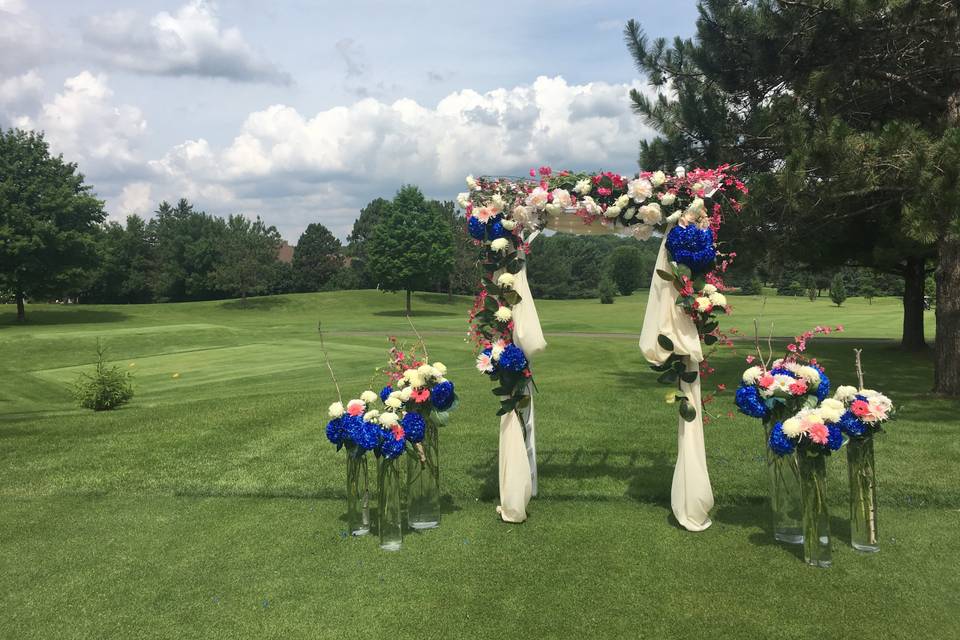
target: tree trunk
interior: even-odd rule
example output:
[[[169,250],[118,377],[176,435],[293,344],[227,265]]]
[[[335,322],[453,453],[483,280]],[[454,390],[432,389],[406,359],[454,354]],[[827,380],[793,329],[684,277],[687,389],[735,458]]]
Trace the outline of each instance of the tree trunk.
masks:
[[[408,316],[412,315],[411,310],[411,290],[407,288],[406,293],[406,315]]]
[[[904,307],[903,326],[901,347],[905,349],[918,350],[926,347],[924,335],[924,289],[926,276],[925,271],[925,258],[911,257],[907,259],[903,274],[904,278],[904,288],[903,303]]]
[[[24,293],[19,291],[16,294],[17,320],[19,322],[25,322]]]
[[[939,263],[936,273],[936,329],[935,352],[934,391],[953,396],[960,396],[960,241],[955,240],[951,241],[943,240],[939,247]]]

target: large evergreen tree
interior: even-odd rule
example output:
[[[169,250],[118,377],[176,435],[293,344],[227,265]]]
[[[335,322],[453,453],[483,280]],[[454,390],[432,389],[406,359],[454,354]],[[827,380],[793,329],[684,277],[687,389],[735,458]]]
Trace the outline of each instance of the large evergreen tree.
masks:
[[[369,288],[376,287],[376,280],[367,267],[368,249],[368,244],[372,239],[375,227],[385,218],[390,206],[390,200],[378,197],[366,205],[361,211],[359,216],[355,221],[351,231],[347,238],[347,254],[352,260],[351,267],[359,273],[362,286]]]
[[[368,269],[380,288],[389,291],[406,290],[406,313],[411,314],[411,291],[426,289],[439,280],[446,280],[453,265],[453,238],[449,224],[438,207],[430,205],[416,186],[406,185],[400,189],[380,221],[375,226],[366,247]]]
[[[266,226],[258,216],[253,222],[241,215],[231,215],[227,221],[224,239],[220,254],[220,261],[213,270],[212,279],[221,290],[229,294],[241,296],[241,305],[245,307],[247,295],[264,293],[271,283],[271,277],[275,274],[274,266],[277,261],[277,252],[282,239],[274,226]]]
[[[180,199],[175,207],[164,201],[160,204],[155,217],[149,222],[149,229],[155,248],[155,269],[151,274],[151,285],[156,301],[179,301],[213,299],[222,296],[222,288],[214,281],[213,273],[220,261],[227,233],[226,222],[221,218],[210,216],[203,212],[194,210],[193,206],[185,199]]]
[[[750,179],[750,209],[740,218],[725,229],[740,236],[737,248],[763,247],[817,269],[855,263],[899,273],[905,279],[903,346],[914,348],[923,346],[923,297],[927,268],[937,265],[937,390],[960,395],[960,358],[956,358],[960,328],[960,210],[957,206],[955,170],[960,121],[960,4],[949,0],[825,0],[815,3],[790,0],[703,0],[695,40],[647,41],[636,21],[629,22],[624,35],[637,64],[655,87],[670,87],[673,93],[652,100],[633,92],[634,109],[662,135],[641,148],[641,162],[645,167],[739,162]]]
[[[293,267],[299,290],[309,292],[320,291],[337,270],[341,268],[343,264],[342,247],[340,241],[323,225],[319,223],[310,223],[298,240],[293,259]]]
[[[98,227],[104,221],[103,203],[91,195],[91,187],[85,184],[83,175],[77,172],[77,165],[63,160],[62,156],[52,156],[41,133],[0,129],[0,287],[12,291],[16,300],[18,321],[25,321],[24,299],[28,297],[74,294],[85,282],[85,272],[96,263]]]

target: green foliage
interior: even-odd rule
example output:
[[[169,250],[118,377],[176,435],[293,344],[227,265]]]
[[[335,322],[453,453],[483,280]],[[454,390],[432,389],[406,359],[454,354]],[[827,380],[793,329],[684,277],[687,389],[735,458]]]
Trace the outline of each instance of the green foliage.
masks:
[[[836,274],[831,282],[829,293],[831,300],[839,307],[847,298],[847,292],[842,274]]]
[[[160,203],[155,216],[149,223],[151,241],[154,247],[154,269],[150,276],[154,299],[158,301],[177,301],[213,299],[223,296],[223,288],[214,277],[214,272],[222,261],[227,233],[227,224],[224,220],[196,210],[186,199],[180,199],[174,207],[165,201]]]
[[[758,275],[754,274],[741,288],[740,292],[745,295],[761,295],[763,292],[763,283]]]
[[[108,366],[105,362],[105,349],[98,338],[97,343],[97,361],[93,373],[81,373],[73,386],[73,395],[76,402],[80,407],[97,411],[102,411],[115,409],[129,402],[134,397],[134,392],[131,373],[124,371],[117,366]]]
[[[376,278],[369,271],[367,267],[368,251],[368,244],[372,239],[375,227],[386,217],[391,204],[389,200],[378,197],[369,203],[362,209],[352,228],[351,232],[347,238],[347,253],[352,259],[352,265],[359,271],[363,288],[374,288],[377,284]]]
[[[654,242],[639,242],[635,240],[610,236],[593,237],[559,234],[549,237],[541,235],[531,245],[531,251],[527,257],[528,273],[532,293],[538,299],[568,299],[593,298],[598,295],[597,287],[605,272],[609,273],[611,255],[620,247],[628,247],[640,253],[642,261],[633,290],[645,288],[649,286],[658,247]]]
[[[249,294],[260,294],[267,290],[277,259],[277,251],[281,241],[280,235],[273,226],[267,227],[258,216],[254,222],[240,215],[233,215],[227,220],[220,261],[215,266],[211,276],[212,282],[223,291],[233,295],[239,295],[244,302]]]
[[[342,247],[340,241],[323,225],[319,223],[311,223],[301,235],[297,243],[293,259],[293,268],[301,291],[311,292],[323,289],[330,278],[342,268],[343,264]]]
[[[605,277],[601,281],[598,290],[600,298],[600,302],[603,304],[613,304],[617,289],[612,279]]]
[[[438,278],[447,278],[453,266],[453,236],[448,222],[437,208],[429,205],[418,188],[412,184],[401,188],[378,224],[374,227],[372,236],[367,245],[367,266],[369,274],[373,276],[380,288],[387,291],[425,289]]]
[[[77,170],[77,165],[51,155],[42,133],[0,129],[0,289],[11,290],[18,302],[18,319],[25,320],[21,302],[27,297],[59,297],[77,293],[88,278],[87,271],[96,264],[98,226],[104,219],[103,203],[91,194],[91,188]]]
[[[638,288],[643,279],[643,274],[653,267],[644,260],[644,254],[634,245],[625,244],[615,247],[608,258],[607,268],[608,274],[615,284],[621,295],[629,296]]]

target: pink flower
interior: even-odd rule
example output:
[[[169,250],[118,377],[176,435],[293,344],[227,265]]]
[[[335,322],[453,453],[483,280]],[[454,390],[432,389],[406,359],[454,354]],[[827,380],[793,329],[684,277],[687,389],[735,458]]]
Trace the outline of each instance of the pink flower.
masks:
[[[752,355],[748,355],[746,358],[746,362],[747,364],[751,364],[755,361],[755,357]]]
[[[603,196],[607,196],[611,195],[612,191],[610,188],[604,187],[599,187],[597,190],[598,195]]]
[[[481,207],[473,211],[473,217],[477,218],[480,222],[486,224],[490,219],[496,215],[492,208],[488,207]]]
[[[787,350],[791,352],[796,352],[797,350],[797,346],[794,344],[788,344],[787,346]]]
[[[476,367],[480,372],[484,373],[488,373],[493,371],[493,366],[491,357],[487,354],[482,353],[478,355],[476,362]]]
[[[870,402],[869,405],[869,410],[873,421],[880,420],[885,420],[887,417],[887,411],[885,407],[881,405]]]
[[[351,416],[359,416],[364,414],[366,409],[364,403],[360,400],[351,400],[347,405],[347,413]]]
[[[721,383],[719,384],[717,384],[717,391],[721,392],[726,390],[726,385]]]
[[[792,395],[797,396],[804,395],[807,391],[807,383],[803,380],[798,380],[790,385],[789,390]]]
[[[870,413],[870,409],[869,405],[866,401],[858,399],[851,403],[850,409],[852,413],[859,418],[866,416]]]
[[[411,398],[417,403],[421,403],[426,401],[430,396],[430,391],[425,388],[421,388],[411,392]]]
[[[764,373],[757,379],[757,383],[764,388],[769,388],[774,382],[774,376],[769,373]]]
[[[405,436],[405,432],[402,426],[399,423],[392,425],[391,430],[396,441],[402,440]]]
[[[835,329],[835,330],[839,332],[843,332],[844,330],[844,325],[837,325]]]
[[[822,423],[817,422],[811,425],[806,433],[814,443],[823,445],[827,443],[829,436],[829,429]]]

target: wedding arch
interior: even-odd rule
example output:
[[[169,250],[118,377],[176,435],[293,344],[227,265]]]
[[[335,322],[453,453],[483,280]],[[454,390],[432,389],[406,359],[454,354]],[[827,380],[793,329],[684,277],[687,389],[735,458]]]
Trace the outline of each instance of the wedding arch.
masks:
[[[478,346],[477,368],[495,382],[493,393],[500,398],[499,476],[500,504],[496,509],[505,522],[524,522],[529,499],[537,494],[537,480],[532,360],[547,347],[526,276],[526,259],[532,240],[544,229],[573,234],[622,234],[641,240],[662,237],[639,341],[640,350],[664,383],[677,387],[668,400],[678,405],[678,453],[671,493],[672,510],[681,526],[696,532],[709,527],[713,499],[704,450],[700,371],[705,362],[704,346],[711,347],[722,339],[716,314],[730,311],[723,294],[722,274],[735,254],[718,252],[718,235],[725,213],[741,209],[736,197],[748,191],[728,164],[711,169],[642,172],[629,177],[610,172],[588,173],[555,172],[548,167],[530,171],[530,178],[467,177],[468,190],[457,198],[467,215],[468,230],[481,252],[483,278],[470,316],[472,336]]]

